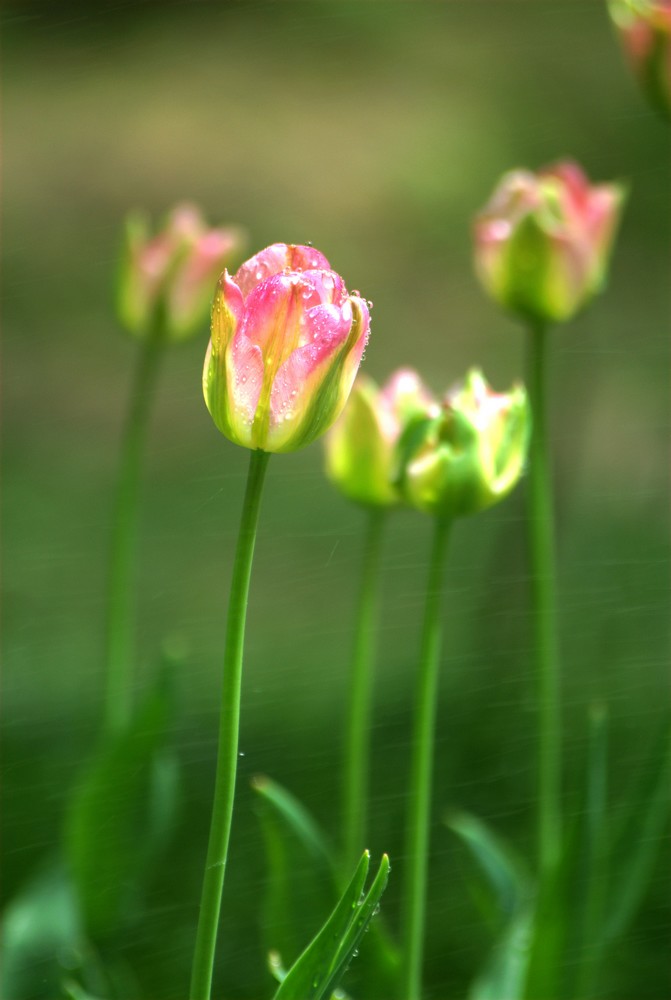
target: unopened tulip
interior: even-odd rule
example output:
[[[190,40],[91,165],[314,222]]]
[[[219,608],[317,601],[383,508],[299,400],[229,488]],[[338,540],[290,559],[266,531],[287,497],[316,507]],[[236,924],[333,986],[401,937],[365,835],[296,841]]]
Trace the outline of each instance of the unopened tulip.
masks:
[[[369,311],[366,302],[357,294],[348,294],[343,281],[320,252],[310,247],[274,244],[243,264],[233,278],[225,271],[217,287],[211,313],[211,338],[205,361],[203,383],[206,404],[218,429],[236,444],[269,452],[289,452],[308,444],[329,428],[343,410],[358,369],[369,334]]]
[[[436,415],[418,419],[410,424],[400,444],[401,462],[401,488],[408,503],[419,510],[449,519],[474,513],[495,504],[513,488],[523,472],[530,426],[528,401],[524,387],[518,383],[506,394],[493,393],[479,370],[471,369],[463,382],[450,390]]]
[[[517,169],[504,175],[486,207],[476,218],[474,229],[476,271],[487,292],[505,308],[534,323],[565,321],[570,318],[600,290],[605,281],[608,262],[624,194],[623,187],[614,183],[591,186],[579,166],[570,162],[562,162],[535,173]]]
[[[612,19],[617,27],[629,62],[651,104],[667,119],[671,118],[671,0],[610,0],[609,7]]]
[[[389,507],[402,501],[394,479],[397,462],[396,448],[403,429],[412,417],[434,405],[430,395],[415,372],[409,369],[399,369],[381,389],[372,379],[365,375],[358,376],[343,414],[325,437],[326,467],[327,475],[349,499],[368,506]]]
[[[183,203],[172,210],[163,228],[154,236],[150,236],[148,220],[143,215],[133,214],[127,218],[125,241],[119,285],[118,309],[122,324],[135,335],[146,336],[158,325],[169,339],[182,340],[199,330],[207,316],[215,283],[224,268],[239,251],[243,241],[242,232],[235,228],[208,228],[197,207]]]

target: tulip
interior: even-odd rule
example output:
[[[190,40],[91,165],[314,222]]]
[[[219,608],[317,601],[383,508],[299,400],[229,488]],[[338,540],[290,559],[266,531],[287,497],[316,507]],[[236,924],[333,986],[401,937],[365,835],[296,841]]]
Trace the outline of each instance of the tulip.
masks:
[[[407,501],[417,509],[449,520],[488,508],[510,492],[521,476],[524,466],[530,424],[527,397],[523,385],[517,384],[506,394],[493,393],[479,370],[471,369],[462,384],[450,389],[436,415],[421,417],[410,424],[401,443],[401,487]]]
[[[563,162],[536,173],[517,169],[504,175],[488,204],[476,219],[474,230],[476,271],[487,292],[504,307],[534,324],[568,320],[599,291],[605,282],[608,261],[624,195],[623,187],[615,183],[591,186],[580,168],[572,162]]]
[[[369,311],[366,303],[357,293],[349,295],[343,281],[320,252],[310,247],[274,244],[244,263],[232,279],[226,270],[218,283],[212,308],[211,339],[204,364],[203,383],[205,401],[218,429],[237,445],[269,452],[289,452],[304,446],[326,431],[341,413],[355,378],[369,334]]]
[[[170,340],[182,340],[197,332],[207,315],[214,285],[225,266],[242,245],[243,239],[241,231],[235,228],[208,229],[198,209],[190,204],[181,204],[171,211],[163,228],[157,235],[150,237],[148,219],[143,215],[134,213],[126,220],[126,231],[119,286],[118,309],[122,323],[133,334],[147,336],[155,325],[159,324]]]
[[[666,119],[671,119],[671,0],[610,0],[609,5],[610,14],[619,32],[628,60],[650,102]]]
[[[396,447],[404,426],[411,417],[433,405],[433,400],[417,374],[409,369],[399,369],[381,390],[369,376],[359,375],[352,390],[349,401],[342,415],[325,438],[326,464],[327,475],[348,498],[358,503],[374,507],[390,507],[401,502],[401,497],[394,479],[396,468]]]

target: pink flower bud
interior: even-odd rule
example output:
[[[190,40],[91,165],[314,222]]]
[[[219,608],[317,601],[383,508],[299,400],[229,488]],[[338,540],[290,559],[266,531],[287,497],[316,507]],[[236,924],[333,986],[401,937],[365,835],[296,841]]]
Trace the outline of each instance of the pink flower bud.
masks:
[[[506,308],[531,321],[561,321],[569,319],[603,286],[624,192],[619,184],[590,185],[582,171],[575,163],[563,162],[534,173],[517,169],[504,175],[485,209],[476,217],[474,229],[476,271],[484,287],[493,298]]]
[[[171,339],[183,339],[196,332],[207,316],[214,285],[225,266],[239,250],[243,242],[242,231],[235,228],[208,229],[198,209],[183,203],[172,210],[163,229],[153,237],[149,235],[148,221],[144,216],[133,214],[126,221],[126,238],[119,287],[119,312],[122,323],[134,334],[146,336],[154,325],[159,324]]]
[[[369,333],[369,312],[367,304],[357,293],[349,295],[343,281],[320,252],[310,247],[275,243],[242,265],[233,279],[225,271],[219,282],[212,307],[211,338],[205,361],[203,383],[206,404],[218,429],[237,445],[272,452],[289,452],[305,446],[329,428],[343,410],[359,366]]]
[[[370,377],[359,374],[344,412],[325,438],[326,466],[327,475],[350,500],[370,506],[391,506],[402,501],[394,479],[397,471],[397,443],[408,421],[419,412],[426,413],[434,404],[430,394],[415,371],[406,368],[398,370],[381,390]]]
[[[609,0],[610,14],[618,30],[628,60],[651,105],[665,117],[671,120],[671,0]]]

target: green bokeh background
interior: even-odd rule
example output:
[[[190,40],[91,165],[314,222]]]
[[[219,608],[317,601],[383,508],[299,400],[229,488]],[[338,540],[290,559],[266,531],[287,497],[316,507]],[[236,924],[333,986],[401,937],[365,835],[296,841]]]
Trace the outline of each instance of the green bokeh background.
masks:
[[[606,293],[552,341],[552,429],[556,475],[568,802],[581,789],[589,704],[605,701],[612,718],[610,753],[614,799],[650,765],[651,737],[668,703],[668,511],[669,131],[647,108],[629,77],[602,2],[285,1],[277,3],[5,3],[3,13],[5,105],[3,284],[4,378],[4,892],[9,899],[59,841],[64,798],[95,738],[100,717],[106,562],[120,432],[137,345],[118,329],[113,310],[113,283],[124,213],[137,206],[158,214],[185,197],[201,203],[210,220],[247,225],[251,252],[275,241],[314,243],[353,287],[375,302],[365,369],[378,380],[411,363],[438,392],[476,363],[500,390],[522,372],[522,336],[481,293],[471,270],[470,222],[500,174],[515,165],[538,166],[570,154],[596,179],[625,178],[630,195]],[[222,930],[221,958],[230,999],[269,995],[257,917],[266,874],[248,779],[266,772],[299,795],[337,838],[338,765],[363,516],[324,481],[319,444],[272,460],[264,502],[249,617],[238,801]],[[248,455],[219,436],[202,402],[200,378],[207,333],[167,356],[149,438],[140,553],[137,694],[148,688],[162,640],[174,636],[188,646],[172,740],[183,765],[181,825],[164,868],[155,879],[142,927],[125,948],[151,1000],[183,1000],[190,963],[211,796],[225,606]],[[503,504],[455,530],[447,582],[427,969],[428,997],[461,996],[490,944],[466,888],[464,852],[439,820],[449,804],[472,809],[529,851],[533,842],[535,738],[522,489]],[[384,554],[384,589],[374,731],[373,853],[389,850],[395,867],[384,907],[395,926],[400,895],[410,713],[430,523],[405,512],[391,522]],[[662,859],[638,921],[609,966],[604,996],[658,999],[668,993],[668,858]]]

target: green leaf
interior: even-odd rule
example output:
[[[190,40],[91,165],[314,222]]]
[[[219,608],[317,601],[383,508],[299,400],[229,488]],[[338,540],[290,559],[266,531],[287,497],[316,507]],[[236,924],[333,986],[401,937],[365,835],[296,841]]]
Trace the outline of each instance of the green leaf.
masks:
[[[170,700],[166,676],[162,674],[155,689],[147,698],[125,730],[105,740],[89,764],[73,794],[66,819],[65,849],[87,931],[95,938],[103,937],[118,929],[129,914],[140,883],[151,868],[157,846],[164,834],[163,829],[168,808],[165,801],[168,785],[165,778],[165,765],[160,763],[159,755],[168,724]]]
[[[477,863],[494,893],[502,916],[507,920],[518,912],[522,906],[526,906],[533,891],[532,879],[521,859],[517,856],[512,847],[490,829],[483,821],[466,812],[456,811],[448,814],[445,820],[446,824],[464,843]]]
[[[369,866],[369,853],[365,852],[349,884],[335,908],[321,930],[289,970],[275,995],[275,1000],[322,1000],[336,989],[351,960],[357,952],[362,938],[379,906],[379,902],[387,883],[389,871],[389,861],[387,855],[383,855],[378,872],[367,894],[361,898]]]
[[[264,836],[269,872],[263,906],[262,920],[266,951],[279,952],[284,962],[291,963],[303,950],[306,930],[328,911],[339,896],[335,866],[328,842],[309,813],[291,793],[266,777],[257,777],[251,783],[258,796],[258,814]]]
[[[520,1000],[524,997],[525,985],[529,961],[530,944],[533,931],[533,907],[529,904],[518,911],[516,915],[509,920],[506,929],[494,947],[482,971],[476,978],[468,994],[470,1000]]]
[[[618,876],[612,888],[607,911],[609,915],[604,930],[604,941],[611,942],[624,932],[634,915],[649,884],[661,843],[671,804],[669,789],[671,785],[671,743],[666,726],[663,736],[664,746],[656,757],[662,759],[659,769],[654,777],[652,787],[648,781],[633,801],[628,822],[614,852],[613,870]]]
[[[576,913],[573,922],[575,960],[569,963],[574,966],[575,983],[570,991],[573,996],[581,998],[593,995],[603,954],[602,939],[603,918],[607,883],[608,839],[607,787],[608,781],[607,742],[607,711],[605,706],[596,705],[591,708],[589,718],[589,743],[582,840],[582,864],[572,880],[576,887]]]
[[[264,907],[263,922],[273,975],[278,978],[281,966],[277,964],[277,952],[286,963],[291,961],[301,952],[305,938],[306,919],[313,913],[315,920],[339,899],[343,884],[330,842],[309,812],[289,791],[266,776],[257,776],[251,783],[259,798],[259,814],[264,834],[270,872]],[[357,985],[363,995],[369,995],[374,988],[389,998],[393,995],[398,978],[400,955],[382,921],[378,920],[373,923],[364,956],[357,966]]]
[[[21,892],[8,904],[3,918],[1,935],[3,959],[0,968],[0,996],[20,1000],[24,997],[58,996],[58,987],[66,968],[78,965],[84,948],[84,941],[74,893],[66,873],[60,865],[52,864],[26,883]]]
[[[66,980],[62,986],[64,996],[70,1000],[101,1000],[101,997],[95,997],[76,982],[72,980]]]
[[[311,815],[295,796],[276,782],[265,776],[260,775],[251,780],[252,787],[283,819],[286,825],[295,835],[304,850],[330,870],[334,878],[337,874],[332,847]]]

